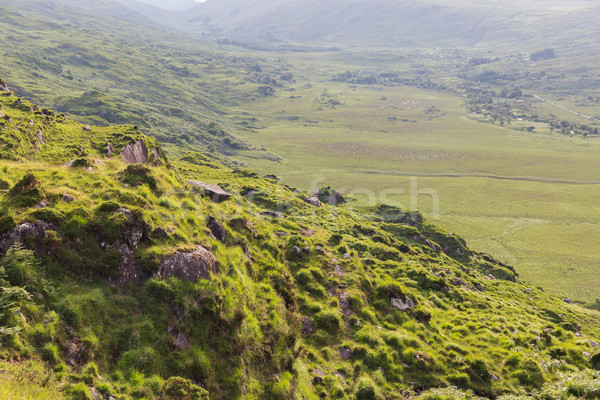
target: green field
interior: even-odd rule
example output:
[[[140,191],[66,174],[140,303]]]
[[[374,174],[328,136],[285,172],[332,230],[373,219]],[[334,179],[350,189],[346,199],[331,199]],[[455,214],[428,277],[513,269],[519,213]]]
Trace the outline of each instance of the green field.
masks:
[[[253,154],[238,159],[264,173],[275,173],[291,185],[306,189],[330,185],[363,201],[392,201],[407,207],[414,207],[434,219],[432,196],[420,195],[415,205],[411,182],[416,182],[417,190],[431,189],[439,195],[439,224],[450,231],[458,232],[476,249],[490,253],[516,266],[523,280],[575,299],[587,301],[600,297],[600,290],[593,281],[599,269],[596,261],[600,256],[597,244],[600,240],[600,156],[600,141],[596,139],[521,131],[518,120],[503,127],[480,122],[465,110],[462,98],[455,95],[403,86],[395,87],[352,85],[327,80],[342,66],[332,61],[324,72],[309,68],[320,56],[303,55],[292,61],[301,71],[294,91],[281,92],[271,98],[245,104],[236,110],[240,119],[247,112],[256,117],[263,129],[237,132],[246,139],[283,157],[283,163],[254,158]],[[552,106],[540,102],[542,108]],[[435,111],[426,113],[433,106]]]

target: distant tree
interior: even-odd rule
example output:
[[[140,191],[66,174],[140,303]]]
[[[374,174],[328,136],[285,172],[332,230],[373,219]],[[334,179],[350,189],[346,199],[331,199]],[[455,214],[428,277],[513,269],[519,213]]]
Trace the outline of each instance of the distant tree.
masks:
[[[535,52],[530,55],[530,60],[533,61],[548,60],[556,58],[556,54],[554,50],[554,49],[550,48]]]

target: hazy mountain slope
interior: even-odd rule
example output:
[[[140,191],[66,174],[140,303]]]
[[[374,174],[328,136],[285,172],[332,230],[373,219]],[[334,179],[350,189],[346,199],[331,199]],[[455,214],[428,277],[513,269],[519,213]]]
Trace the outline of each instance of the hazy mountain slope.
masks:
[[[595,5],[590,1],[569,2],[545,1],[530,2],[523,4],[513,1],[498,2],[490,0],[481,2],[463,1],[442,2],[438,1],[402,1],[376,0],[367,2],[355,0],[336,0],[324,2],[313,0],[301,2],[264,0],[260,1],[223,0],[206,2],[178,17],[183,22],[187,22],[199,30],[207,30],[213,35],[241,40],[270,41],[284,40],[299,43],[317,43],[379,47],[391,46],[412,47],[467,46],[477,44],[494,43],[515,44],[533,38],[545,38],[536,33],[552,19],[555,30],[544,33],[556,38],[564,27],[559,18],[573,12],[583,17],[588,15],[587,7]]]
[[[139,0],[139,2],[149,4],[155,7],[168,10],[179,11],[189,9],[197,5],[197,2],[190,0]]]

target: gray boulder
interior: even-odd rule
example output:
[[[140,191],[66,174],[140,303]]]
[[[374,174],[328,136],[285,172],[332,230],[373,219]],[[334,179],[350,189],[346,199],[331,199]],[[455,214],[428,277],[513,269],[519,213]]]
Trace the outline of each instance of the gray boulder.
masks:
[[[401,311],[406,311],[415,307],[415,303],[408,297],[402,294],[401,294],[397,297],[392,297],[391,300],[391,305]]]
[[[188,180],[186,183],[202,191],[206,196],[210,197],[212,201],[219,203],[229,199],[233,196],[232,195],[224,191],[220,186],[208,184],[206,183],[193,180]]]
[[[163,279],[174,277],[184,281],[196,282],[201,279],[211,280],[211,273],[218,273],[218,264],[215,256],[209,250],[199,245],[196,250],[192,252],[176,252],[166,257],[161,261],[158,275]]]

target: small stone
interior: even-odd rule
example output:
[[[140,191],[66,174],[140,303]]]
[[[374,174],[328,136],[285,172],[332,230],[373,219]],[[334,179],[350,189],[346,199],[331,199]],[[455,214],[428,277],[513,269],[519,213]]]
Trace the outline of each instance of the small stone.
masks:
[[[176,350],[180,351],[184,351],[189,349],[190,347],[190,343],[188,339],[183,333],[179,333],[173,342],[173,346]]]
[[[350,259],[351,257],[352,256],[348,253],[345,253],[343,256],[344,259]]]
[[[588,340],[589,344],[593,347],[595,348],[599,348],[600,346],[600,344],[594,340]]]
[[[152,231],[151,236],[153,239],[164,240],[169,239],[169,235],[162,227],[158,227]]]
[[[86,131],[91,131],[91,127],[89,126],[84,126],[83,130]]]
[[[313,206],[317,207],[321,207],[321,202],[318,197],[312,196],[314,197],[308,197],[304,199],[305,202]]]
[[[315,323],[312,319],[307,317],[303,317],[302,324],[301,333],[306,334],[310,334],[314,331]]]
[[[74,201],[75,201],[75,199],[74,197],[67,194],[64,194],[61,199],[62,201],[66,203],[70,203]]]
[[[347,348],[340,348],[339,351],[340,356],[344,361],[353,357],[353,351]]]
[[[38,209],[45,208],[49,206],[49,202],[46,200],[42,200],[41,202],[33,207],[34,209]]]
[[[572,302],[573,301],[569,298],[565,298],[567,299],[564,299],[564,302],[568,304],[571,304]]]
[[[269,211],[263,211],[259,213],[261,214],[259,215],[264,216],[275,218],[280,218],[282,217],[282,213],[281,212]]]
[[[527,293],[532,293],[533,291],[533,289],[529,288],[524,289],[524,292]]]
[[[415,303],[408,297],[402,294],[401,298],[391,298],[391,305],[401,311],[405,311],[411,309],[415,307]]]

